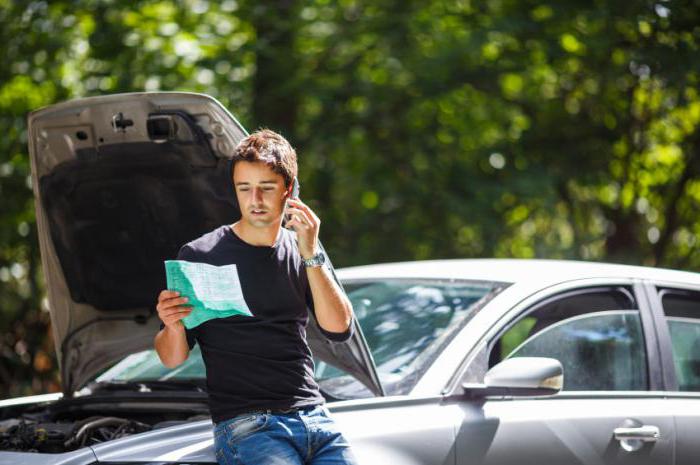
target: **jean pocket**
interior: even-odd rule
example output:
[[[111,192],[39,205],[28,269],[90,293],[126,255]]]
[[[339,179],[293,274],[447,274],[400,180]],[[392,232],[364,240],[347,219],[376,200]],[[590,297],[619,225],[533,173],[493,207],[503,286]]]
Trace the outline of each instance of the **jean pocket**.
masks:
[[[237,418],[225,426],[229,443],[232,443],[264,429],[268,422],[270,415],[263,413],[240,417],[242,418]]]

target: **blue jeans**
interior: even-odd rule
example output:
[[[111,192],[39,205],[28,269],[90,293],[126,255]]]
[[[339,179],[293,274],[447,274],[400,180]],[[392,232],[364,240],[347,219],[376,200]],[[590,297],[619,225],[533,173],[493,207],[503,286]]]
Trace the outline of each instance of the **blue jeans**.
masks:
[[[214,426],[214,442],[216,458],[220,465],[294,465],[311,464],[315,465],[346,464],[356,465],[356,461],[350,449],[350,445],[340,432],[325,406],[320,405],[285,414],[274,414],[268,411],[243,414],[218,423]]]

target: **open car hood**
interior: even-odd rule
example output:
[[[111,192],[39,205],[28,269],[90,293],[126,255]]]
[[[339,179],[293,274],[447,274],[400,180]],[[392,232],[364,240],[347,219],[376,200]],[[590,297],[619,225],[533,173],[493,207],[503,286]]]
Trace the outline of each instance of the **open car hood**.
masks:
[[[55,343],[61,371],[64,395],[69,396],[109,365],[132,353],[151,348],[160,323],[155,307],[159,291],[166,288],[163,260],[174,259],[181,245],[221,225],[241,218],[228,168],[236,144],[248,134],[240,124],[217,100],[202,94],[167,92],[121,94],[79,99],[50,106],[31,113],[28,118],[31,167],[39,240]],[[378,396],[383,393],[368,346],[356,320],[354,337],[345,343],[333,343],[324,339],[312,317],[307,332],[310,347],[317,357],[352,374]]]

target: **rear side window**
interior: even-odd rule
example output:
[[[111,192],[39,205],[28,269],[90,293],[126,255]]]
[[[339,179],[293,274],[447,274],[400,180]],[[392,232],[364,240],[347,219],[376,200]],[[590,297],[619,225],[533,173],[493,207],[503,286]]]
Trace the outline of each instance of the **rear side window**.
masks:
[[[648,386],[647,365],[644,338],[640,316],[630,289],[623,287],[581,289],[549,298],[537,304],[506,330],[493,346],[490,354],[489,367],[507,358],[531,356],[555,358],[560,361],[564,369],[564,391],[631,390],[646,390]]]
[[[680,391],[689,391],[700,392],[700,293],[676,289],[660,289],[660,295],[670,335],[675,369]]]

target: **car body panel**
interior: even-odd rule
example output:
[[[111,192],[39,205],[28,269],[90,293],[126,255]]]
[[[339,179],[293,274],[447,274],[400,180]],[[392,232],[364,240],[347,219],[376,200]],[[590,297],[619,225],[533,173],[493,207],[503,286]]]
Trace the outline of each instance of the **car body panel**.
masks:
[[[442,404],[441,398],[412,399],[405,397],[388,398],[337,402],[328,406],[332,416],[351,444],[360,463],[425,464],[455,464],[454,434],[462,419],[462,411],[456,404]],[[144,462],[148,461],[199,462],[215,462],[213,443],[212,423],[200,421],[181,426],[173,427],[132,436],[92,447],[99,461]]]
[[[91,448],[84,448],[79,450],[58,454],[47,454],[16,452],[0,452],[0,465],[88,465],[96,463],[97,458]]]
[[[700,460],[700,441],[698,441],[698,430],[700,423],[700,393],[684,392],[670,392],[666,394],[667,398],[667,403],[666,408],[669,415],[673,415],[676,426],[676,450],[675,465],[696,465]]]
[[[91,447],[99,461],[143,462],[156,461],[189,462],[216,462],[213,446],[213,425],[211,421],[198,421],[179,426],[164,428],[115,440]]]
[[[37,404],[45,402],[50,402],[58,400],[62,398],[63,394],[59,392],[55,393],[41,394],[38,395],[21,397],[8,399],[0,400],[0,409],[12,406],[27,405]]]
[[[606,398],[598,392],[589,397],[583,395],[572,397],[532,399],[488,400],[483,407],[484,418],[465,422],[458,434],[457,442],[458,456],[463,459],[458,464],[511,465],[539,464],[558,465],[583,464],[589,465],[602,464],[614,465],[623,464],[669,464],[673,462],[675,439],[675,429],[672,416],[667,414],[666,399],[641,395],[637,398]],[[621,427],[627,419],[633,419],[647,425],[657,426],[661,432],[659,441],[646,444],[642,450],[631,452],[624,451],[612,435],[615,428]],[[492,425],[491,436],[485,429],[485,425]]]
[[[528,283],[535,289],[541,289],[555,284],[577,279],[594,278],[625,278],[648,279],[671,282],[700,284],[700,274],[691,272],[667,269],[605,263],[567,260],[521,259],[449,259],[388,263],[349,267],[338,270],[338,275],[342,280],[372,279],[390,276],[394,278],[424,278],[454,280],[454,279],[494,281],[524,284]]]

